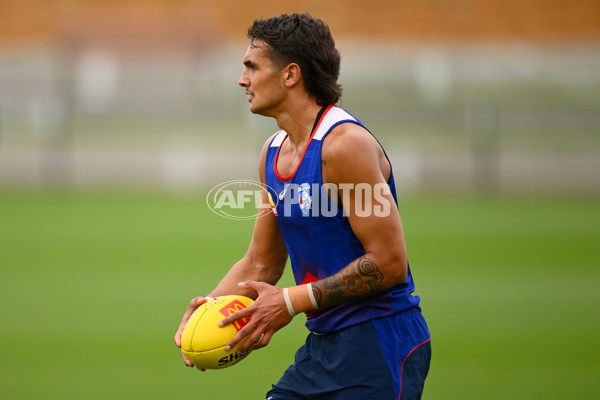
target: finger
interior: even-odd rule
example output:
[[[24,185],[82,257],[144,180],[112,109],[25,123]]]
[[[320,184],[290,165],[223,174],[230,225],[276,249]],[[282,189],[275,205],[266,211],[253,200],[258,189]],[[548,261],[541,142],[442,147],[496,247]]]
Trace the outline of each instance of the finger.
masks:
[[[250,335],[246,341],[238,348],[236,352],[237,354],[241,354],[245,353],[248,349],[253,348],[254,348],[254,345],[258,343],[261,339],[262,334],[262,330],[261,330],[256,329],[254,333]]]
[[[250,323],[248,323],[241,329],[237,333],[227,344],[225,348],[228,352],[229,351],[235,347],[238,343],[246,337],[252,334],[255,330],[255,326]]]
[[[203,372],[207,370],[198,366],[196,366],[197,369]]]
[[[239,282],[237,286],[243,289],[247,289],[255,291],[258,293],[266,286],[270,286],[269,285],[263,282],[259,282],[250,280],[249,281]]]
[[[218,326],[222,328],[223,327],[228,325],[234,322],[245,318],[250,316],[253,312],[252,307],[252,305],[249,306],[228,316],[219,321]]]
[[[175,343],[177,347],[181,348],[181,338],[183,331],[185,327],[185,324],[181,325],[181,323],[174,337]]]
[[[181,351],[181,355],[183,359],[186,366],[189,367],[194,367],[194,364],[190,361],[185,356],[183,352],[184,351]]]
[[[189,319],[196,309],[206,302],[212,298],[210,297],[196,297],[190,301],[190,303],[182,319],[182,323],[185,323]]]
[[[255,343],[252,347],[253,351],[264,347],[268,345],[269,344],[271,339],[275,332],[276,331],[267,331],[269,332],[265,332],[263,336],[259,342]]]
[[[181,337],[182,333],[186,326],[187,322],[196,309],[206,302],[209,298],[202,297],[198,297],[191,300],[187,310],[184,315],[177,331],[174,338],[176,346],[181,348]]]

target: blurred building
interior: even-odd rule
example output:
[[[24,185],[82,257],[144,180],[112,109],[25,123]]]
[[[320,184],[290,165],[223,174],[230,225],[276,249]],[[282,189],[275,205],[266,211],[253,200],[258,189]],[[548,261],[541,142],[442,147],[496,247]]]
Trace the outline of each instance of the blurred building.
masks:
[[[265,1],[251,7],[242,1],[184,0],[86,0],[1,0],[0,11],[0,187],[44,187],[193,190],[206,188],[228,179],[257,179],[257,154],[264,140],[277,129],[272,121],[249,114],[244,93],[237,85],[246,44],[245,30],[255,17],[305,10],[328,21],[342,53],[343,105],[365,122],[385,145],[394,163],[400,192],[571,193],[600,193],[600,53],[600,5],[598,1],[405,0]]]

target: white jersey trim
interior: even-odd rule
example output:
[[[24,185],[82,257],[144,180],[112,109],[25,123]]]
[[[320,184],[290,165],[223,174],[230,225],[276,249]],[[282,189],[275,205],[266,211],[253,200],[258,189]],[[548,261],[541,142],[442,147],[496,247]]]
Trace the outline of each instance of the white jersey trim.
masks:
[[[327,113],[324,117],[319,126],[312,139],[321,141],[333,126],[342,121],[349,121],[358,122],[354,117],[344,110],[338,107],[333,106]]]
[[[282,130],[278,132],[272,141],[270,147],[280,147],[283,142],[283,141],[287,135],[288,134],[284,131]]]
[[[313,140],[321,141],[333,126],[340,122],[348,122],[346,121],[359,122],[353,116],[341,108],[334,106],[327,113],[323,118],[318,128],[313,137]],[[276,135],[272,141],[270,147],[280,147],[287,135],[286,131],[282,130],[276,133]]]

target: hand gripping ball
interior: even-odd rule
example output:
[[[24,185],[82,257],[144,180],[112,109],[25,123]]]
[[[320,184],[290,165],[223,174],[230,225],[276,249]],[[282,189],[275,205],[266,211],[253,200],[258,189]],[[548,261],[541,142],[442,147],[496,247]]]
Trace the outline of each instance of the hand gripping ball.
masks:
[[[229,351],[225,349],[226,344],[249,322],[249,318],[244,318],[222,328],[218,327],[218,322],[226,317],[251,305],[254,301],[247,297],[235,295],[229,295],[212,298],[197,308],[187,322],[181,337],[181,348],[185,357],[197,367],[205,369],[220,369],[232,366],[246,357],[250,353],[251,349],[237,356],[236,351],[249,338],[245,338]]]

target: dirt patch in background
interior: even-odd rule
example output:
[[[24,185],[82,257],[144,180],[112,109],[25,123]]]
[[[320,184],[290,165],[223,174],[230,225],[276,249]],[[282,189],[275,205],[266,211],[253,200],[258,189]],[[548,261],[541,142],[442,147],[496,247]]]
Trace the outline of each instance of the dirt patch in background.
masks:
[[[422,40],[449,41],[453,40],[538,41],[548,42],[563,41],[591,41],[600,38],[600,1],[594,0],[403,0],[318,0],[262,0],[258,5],[242,1],[136,0],[2,0],[0,7],[0,44],[31,42],[42,42],[58,38],[73,27],[92,31],[100,29],[121,31],[124,25],[130,31],[179,34],[183,31],[202,32],[203,36],[231,38],[244,37],[246,29],[253,19],[260,16],[267,17],[282,13],[308,10],[314,15],[326,19],[336,37],[347,36],[377,37],[393,40],[416,41]]]

